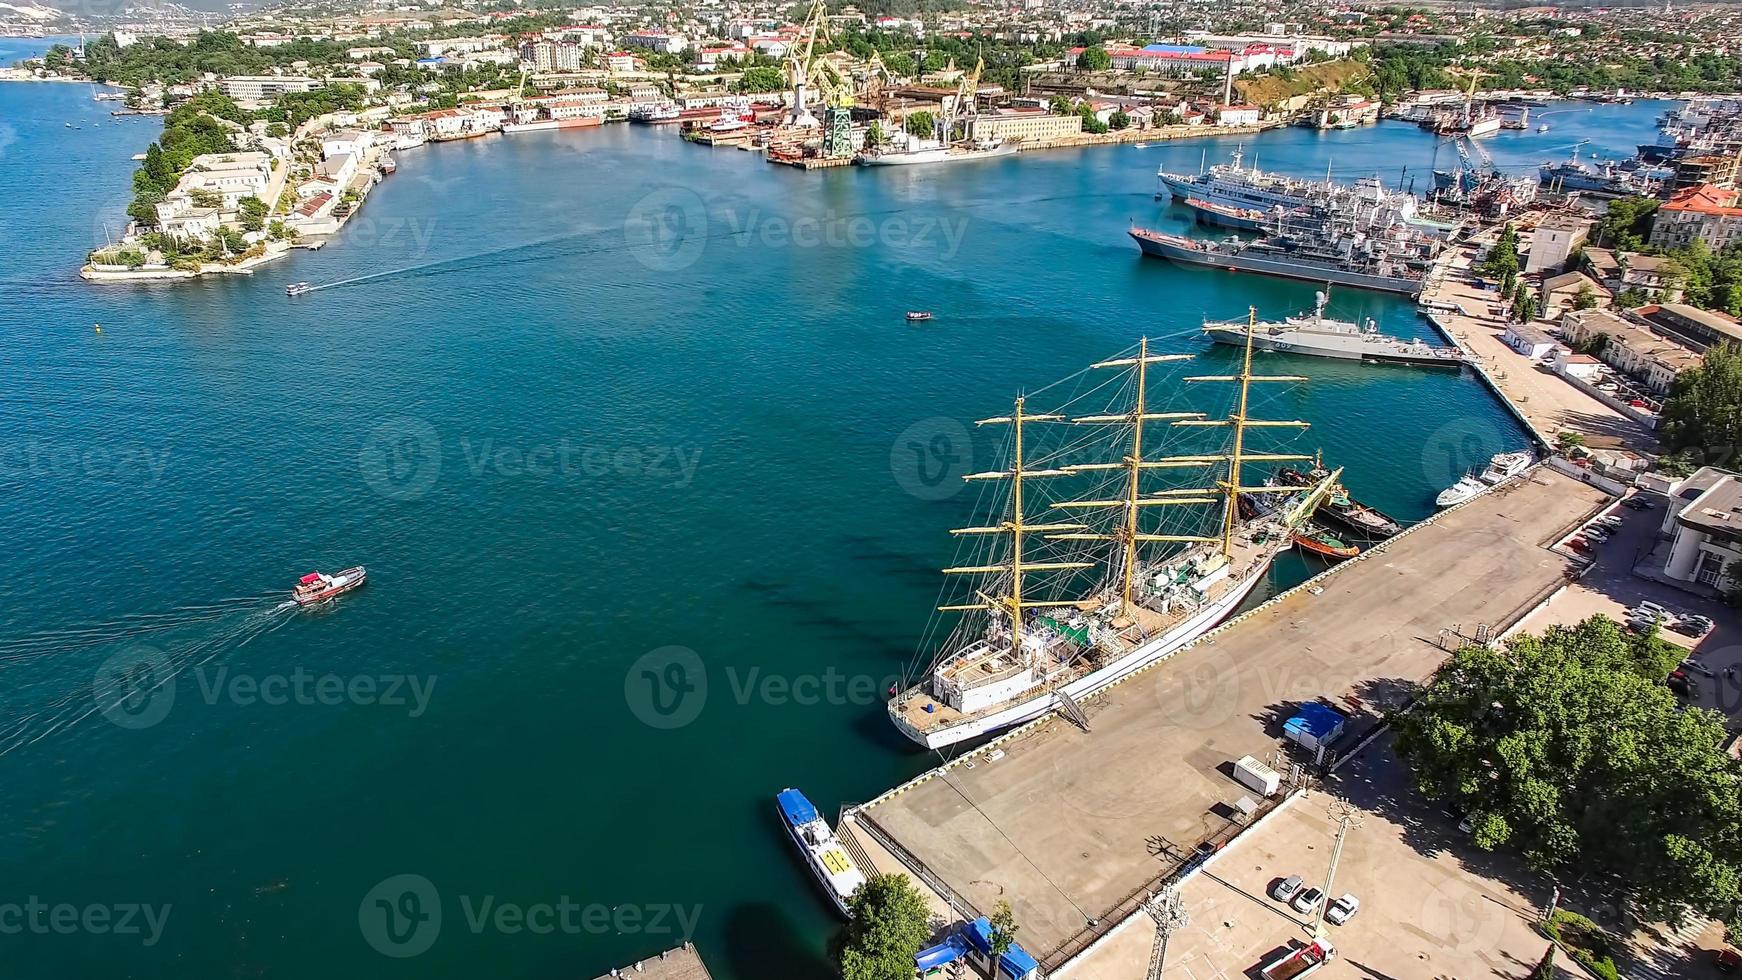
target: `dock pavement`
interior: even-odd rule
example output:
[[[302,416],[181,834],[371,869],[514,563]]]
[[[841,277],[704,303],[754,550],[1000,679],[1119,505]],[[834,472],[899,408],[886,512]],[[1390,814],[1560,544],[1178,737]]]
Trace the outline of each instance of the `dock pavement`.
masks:
[[[1272,759],[1281,745],[1281,725],[1303,701],[1329,699],[1371,726],[1467,639],[1497,634],[1568,583],[1570,560],[1547,547],[1610,500],[1604,493],[1541,465],[1517,480],[1452,509],[1259,608],[1085,703],[1088,732],[1054,716],[1023,727],[881,796],[851,815],[864,829],[893,843],[879,857],[902,853],[899,864],[931,887],[982,913],[1008,900],[1022,929],[1020,941],[1050,972],[1075,956],[1135,908],[1135,900],[1182,864],[1201,841],[1226,841],[1239,824],[1231,804],[1248,792],[1229,777],[1233,761],[1245,755]]]

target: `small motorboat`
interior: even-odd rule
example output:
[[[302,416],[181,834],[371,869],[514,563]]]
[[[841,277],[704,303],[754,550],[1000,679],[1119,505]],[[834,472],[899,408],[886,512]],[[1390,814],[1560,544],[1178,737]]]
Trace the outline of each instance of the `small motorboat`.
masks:
[[[1360,548],[1347,544],[1327,531],[1312,525],[1307,525],[1294,532],[1292,539],[1299,548],[1330,558],[1351,558],[1360,554]]]
[[[1545,133],[1549,131],[1550,127],[1548,123],[1541,123],[1536,129],[1536,133]]]
[[[1436,505],[1441,508],[1455,506],[1472,499],[1488,489],[1488,485],[1472,474],[1466,474],[1452,486],[1440,492],[1435,500]]]
[[[303,281],[289,284],[286,288],[286,292],[288,296],[296,296],[301,295],[309,291],[313,288],[311,283]]]
[[[928,311],[910,311],[905,314],[907,320],[910,322],[929,321],[933,318],[933,314]]]
[[[364,566],[357,566],[333,575],[315,572],[303,576],[293,590],[292,598],[299,606],[308,606],[327,601],[364,584],[366,573]]]

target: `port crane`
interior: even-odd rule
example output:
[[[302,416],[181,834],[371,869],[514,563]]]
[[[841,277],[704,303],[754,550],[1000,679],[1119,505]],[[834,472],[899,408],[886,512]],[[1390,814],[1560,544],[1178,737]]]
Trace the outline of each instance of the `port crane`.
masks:
[[[802,45],[796,44],[788,51],[787,82],[793,94],[792,107],[785,122],[787,126],[805,128],[819,128],[822,124],[811,111],[809,100],[812,88],[826,89],[831,83],[824,78],[817,59],[817,42],[820,36],[827,44],[827,10],[824,0],[812,0],[803,26],[804,36]]]

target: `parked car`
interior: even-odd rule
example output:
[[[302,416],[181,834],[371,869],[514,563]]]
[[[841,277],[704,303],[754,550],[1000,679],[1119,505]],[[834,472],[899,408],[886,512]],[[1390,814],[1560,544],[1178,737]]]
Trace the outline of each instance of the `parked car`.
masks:
[[[1594,540],[1600,543],[1606,542],[1611,535],[1611,532],[1600,526],[1592,525],[1584,529],[1582,533],[1588,539]]]
[[[1330,904],[1326,911],[1326,920],[1335,925],[1344,924],[1358,912],[1360,905],[1358,898],[1351,894],[1345,894]]]
[[[1643,511],[1650,510],[1655,506],[1655,502],[1651,498],[1637,495],[1629,497],[1622,501],[1622,505],[1627,507],[1636,511]]]
[[[1726,948],[1714,951],[1714,960],[1717,967],[1721,972],[1730,973],[1735,973],[1742,964],[1742,955],[1732,949]]]
[[[1704,615],[1690,614],[1678,617],[1669,624],[1670,628],[1679,633],[1692,637],[1698,637],[1703,636],[1713,628],[1713,621]]]
[[[1608,515],[1595,520],[1593,524],[1612,531],[1620,528],[1623,523],[1622,517],[1615,515]]]
[[[1303,879],[1298,875],[1291,875],[1275,884],[1272,889],[1271,897],[1277,901],[1287,903],[1300,891],[1303,885]]]
[[[1592,546],[1590,542],[1581,537],[1573,537],[1567,543],[1569,547],[1580,552],[1588,552],[1592,550]]]
[[[1295,895],[1290,904],[1298,912],[1302,914],[1310,914],[1316,911],[1324,900],[1324,893],[1318,888],[1307,888]]]
[[[1680,665],[1681,670],[1688,670],[1709,678],[1716,676],[1713,670],[1702,663],[1692,659],[1686,659]]]

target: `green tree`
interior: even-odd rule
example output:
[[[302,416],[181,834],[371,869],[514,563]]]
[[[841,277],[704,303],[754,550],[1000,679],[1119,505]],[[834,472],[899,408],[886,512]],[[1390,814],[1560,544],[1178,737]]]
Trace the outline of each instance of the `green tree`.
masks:
[[[850,917],[847,926],[836,938],[835,958],[844,980],[911,980],[914,972],[914,957],[931,934],[929,906],[905,874],[880,874],[871,876],[848,900]]]
[[[910,113],[906,118],[905,127],[907,132],[916,136],[929,137],[933,135],[935,124],[935,116],[931,111],[921,110]]]
[[[1604,617],[1595,617],[1577,625],[1549,627],[1541,636],[1520,635],[1501,649],[1473,645],[1457,652],[1422,693],[1415,710],[1398,717],[1398,749],[1423,793],[1469,815],[1475,843],[1486,850],[1510,845],[1544,874],[1572,869],[1612,876],[1654,917],[1670,918],[1691,909],[1728,918],[1742,893],[1742,766],[1721,749],[1727,733],[1718,713],[1681,706],[1661,682],[1679,655],[1654,634],[1630,635]]]
[[[1056,115],[1070,115],[1072,111],[1072,100],[1065,95],[1055,95],[1050,98],[1048,103],[1050,112]]]
[[[888,138],[882,127],[881,122],[877,120],[873,120],[868,124],[864,143],[868,147],[876,147],[882,145]]]
[[[1662,412],[1660,431],[1665,442],[1674,450],[1715,450],[1742,445],[1742,349],[1726,342],[1708,349],[1701,364],[1680,372],[1674,381]]]
[[[255,197],[250,196],[241,199],[238,207],[240,224],[245,231],[256,232],[263,230],[268,209],[266,203]]]
[[[787,86],[784,73],[779,67],[765,66],[756,66],[745,69],[738,83],[738,92],[757,93],[781,91]]]
[[[1593,228],[1591,236],[1595,245],[1623,251],[1636,252],[1641,250],[1649,237],[1655,213],[1660,203],[1655,198],[1637,197],[1626,197],[1613,200]]]
[[[1586,310],[1594,308],[1598,305],[1598,297],[1591,283],[1582,283],[1576,292],[1572,303],[1574,310]]]
[[[1521,286],[1516,299],[1512,308],[1512,319],[1519,323],[1529,323],[1536,315],[1536,303],[1534,295],[1528,289]]]
[[[993,968],[990,974],[995,978],[1000,977],[1004,956],[1014,944],[1014,937],[1019,928],[1015,923],[1013,911],[1008,901],[1001,899],[996,904],[993,913],[989,918],[990,934],[990,950],[993,961]]]
[[[1111,68],[1111,58],[1105,47],[1097,44],[1086,48],[1079,56],[1077,66],[1081,69],[1088,71],[1104,71]]]
[[[1130,116],[1122,108],[1111,114],[1108,124],[1110,129],[1115,130],[1122,130],[1126,129],[1130,126],[1132,121]]]
[[[1528,980],[1555,980],[1557,973],[1555,962],[1558,947],[1550,942],[1545,952],[1530,974]]]

